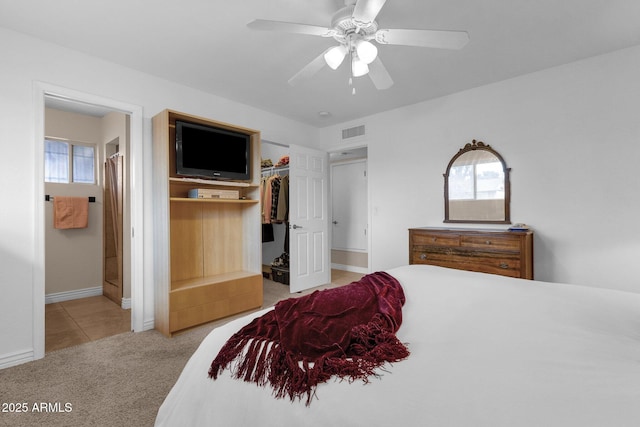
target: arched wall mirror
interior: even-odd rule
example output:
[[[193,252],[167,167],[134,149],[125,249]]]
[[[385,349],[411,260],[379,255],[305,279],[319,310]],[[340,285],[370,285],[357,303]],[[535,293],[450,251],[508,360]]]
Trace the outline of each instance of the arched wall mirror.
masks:
[[[510,191],[509,170],[500,154],[487,145],[480,141],[473,140],[472,143],[468,143],[451,159],[444,175],[445,223],[510,223]]]

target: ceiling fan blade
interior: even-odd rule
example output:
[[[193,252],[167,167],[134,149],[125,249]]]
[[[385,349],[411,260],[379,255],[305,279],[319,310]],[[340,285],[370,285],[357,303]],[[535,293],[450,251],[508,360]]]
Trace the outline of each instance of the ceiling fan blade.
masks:
[[[378,56],[373,62],[369,64],[369,75],[374,85],[378,90],[382,90],[387,89],[393,85],[394,83],[390,75]]]
[[[246,24],[248,28],[256,30],[275,31],[279,31],[292,33],[312,35],[324,37],[330,37],[336,32],[329,28],[316,26],[312,25],[268,20],[257,19]]]
[[[357,25],[362,26],[366,26],[373,22],[384,5],[387,0],[358,0],[355,5],[354,12],[353,10],[352,18]]]
[[[422,47],[450,49],[460,49],[466,45],[469,40],[469,34],[465,31],[430,30],[395,29],[381,29],[376,32],[375,39],[378,43],[383,44],[402,45]]]
[[[310,78],[318,72],[327,65],[324,56],[327,51],[331,49],[331,47],[323,52],[313,60],[304,67],[301,70],[288,80],[288,82],[291,86],[295,86],[302,81]]]

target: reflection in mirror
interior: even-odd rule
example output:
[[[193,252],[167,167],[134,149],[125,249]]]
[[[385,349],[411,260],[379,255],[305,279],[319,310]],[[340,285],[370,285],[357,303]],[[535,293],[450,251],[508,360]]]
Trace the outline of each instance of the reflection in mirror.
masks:
[[[509,223],[509,202],[510,196],[509,171],[502,157],[488,145],[480,141],[473,140],[471,144],[466,144],[451,160],[444,175],[445,181],[445,222],[492,223]]]

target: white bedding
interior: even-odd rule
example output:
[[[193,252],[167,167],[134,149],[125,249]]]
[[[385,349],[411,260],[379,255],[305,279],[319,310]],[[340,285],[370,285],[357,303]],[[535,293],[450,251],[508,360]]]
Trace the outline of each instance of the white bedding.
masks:
[[[408,359],[394,364],[368,384],[332,381],[318,386],[316,398],[308,408],[303,402],[272,398],[271,389],[231,378],[228,369],[215,381],[208,378],[207,373],[212,360],[230,336],[263,312],[252,314],[215,329],[204,340],[189,362],[158,412],[155,426],[373,426],[500,427],[640,426],[640,294],[577,286],[530,281],[423,265],[413,265],[388,270],[403,286],[407,301],[403,309],[403,323],[396,336],[407,344],[411,353]]]

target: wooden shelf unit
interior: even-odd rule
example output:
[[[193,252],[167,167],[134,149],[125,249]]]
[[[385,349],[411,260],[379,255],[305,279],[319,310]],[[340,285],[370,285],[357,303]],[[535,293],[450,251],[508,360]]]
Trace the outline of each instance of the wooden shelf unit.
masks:
[[[153,117],[154,175],[154,236],[156,252],[154,256],[155,274],[155,327],[168,337],[174,333],[194,326],[262,306],[263,301],[262,284],[260,206],[259,196],[260,164],[260,132],[170,110],[166,110]],[[251,182],[220,181],[184,178],[176,176],[175,125],[176,119],[206,125],[251,135]],[[239,191],[240,199],[198,199],[186,197],[192,188],[231,189]]]
[[[216,203],[239,204],[250,204],[259,203],[259,200],[245,200],[239,199],[241,200],[227,199],[205,199],[185,198],[171,197],[170,200],[171,202],[184,203],[212,203],[216,204]]]

